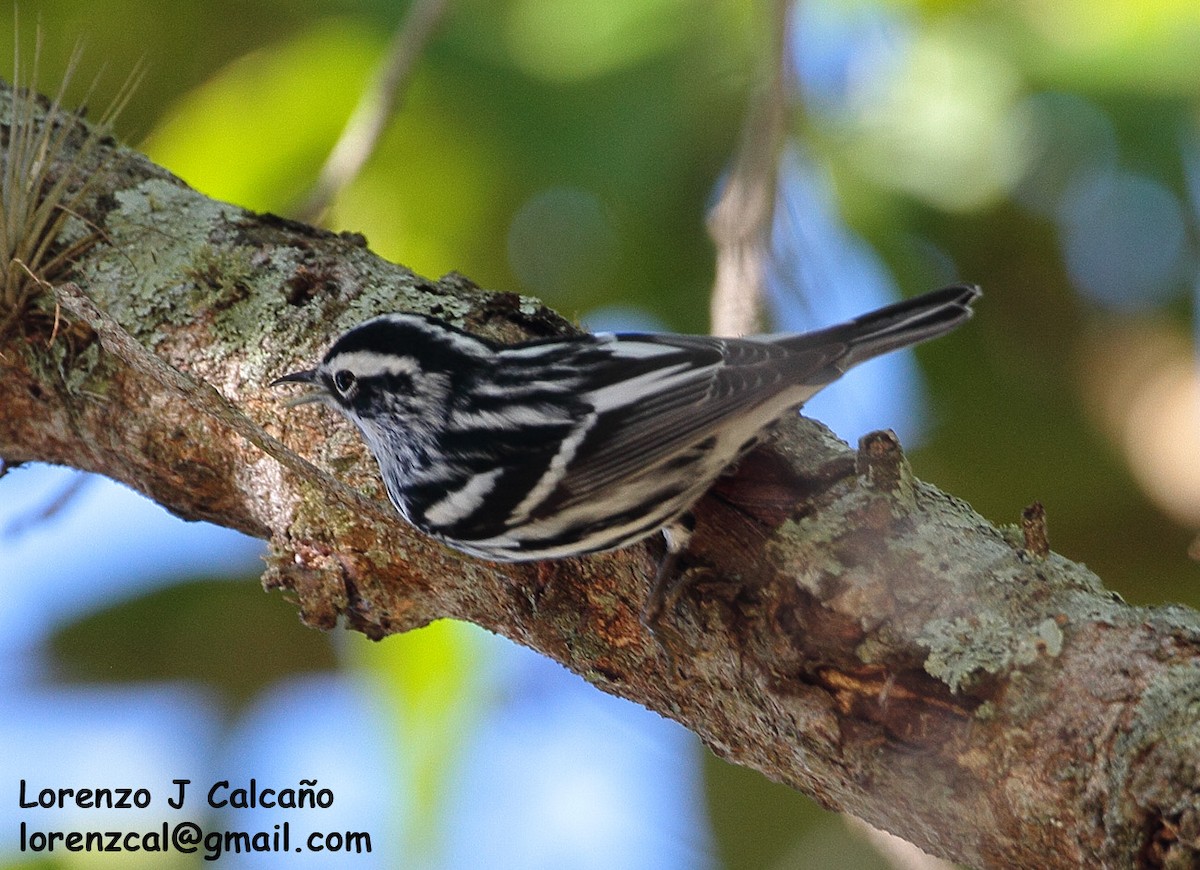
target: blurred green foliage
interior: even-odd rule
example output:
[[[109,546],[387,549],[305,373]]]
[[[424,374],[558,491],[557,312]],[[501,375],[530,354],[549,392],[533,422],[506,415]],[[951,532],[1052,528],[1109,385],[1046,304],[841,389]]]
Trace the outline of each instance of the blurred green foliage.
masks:
[[[480,688],[480,632],[473,625],[447,620],[442,620],[377,645],[358,635],[351,640],[349,662],[371,676],[379,696],[390,701],[396,726],[395,738],[406,767],[409,808],[405,850],[415,865],[435,865],[443,823],[442,812],[448,781],[456,771],[462,749],[478,720],[484,700]]]
[[[68,681],[109,682],[152,682],[178,678],[201,684],[218,694],[229,715],[233,715],[263,689],[290,674],[333,669],[337,663],[328,637],[316,633],[295,631],[295,608],[278,596],[267,595],[254,583],[223,580],[193,580],[116,604],[86,616],[61,630],[54,638],[52,651],[59,666],[59,677]]]
[[[828,0],[800,8],[835,36],[859,25],[882,46],[835,88],[799,90],[794,108],[795,138],[834,181],[843,218],[877,250],[906,293],[957,277],[982,283],[987,293],[970,328],[921,352],[937,416],[931,441],[913,455],[917,472],[999,522],[1013,522],[1034,498],[1046,503],[1054,549],[1088,563],[1110,586],[1138,604],[1178,600],[1200,607],[1198,568],[1185,554],[1196,530],[1161,510],[1135,481],[1129,460],[1086,398],[1098,354],[1127,352],[1086,338],[1118,321],[1136,321],[1187,341],[1198,237],[1188,185],[1200,97],[1200,6],[1189,0],[1059,0],[1053,3]],[[374,249],[427,275],[459,270],[488,288],[536,293],[571,317],[610,303],[637,306],[678,330],[704,331],[713,255],[704,231],[705,208],[737,141],[746,98],[761,74],[767,6],[736,0],[462,0],[424,55],[401,112],[363,174],[334,206],[332,225],[365,233]],[[81,98],[92,68],[107,66],[93,103],[99,103],[142,58],[150,73],[119,126],[121,133],[202,191],[253,208],[286,213],[302,197],[374,68],[404,6],[386,1],[127,0],[99,5],[78,0],[36,0],[20,5],[27,36],[37,21],[45,34],[42,83],[55,84],[75,40],[86,39],[85,64],[72,89]],[[1155,308],[1112,312],[1080,295],[1065,261],[1056,199],[1091,165],[1113,166],[1152,179],[1183,203],[1186,262]],[[425,726],[430,737],[411,773],[426,824],[435,829],[438,779],[452,769],[456,743],[476,715],[471,630],[441,626],[370,648],[355,642],[351,658],[392,694],[406,733]],[[794,851],[804,804],[791,792],[727,771],[712,774],[711,812],[729,867],[804,866]],[[156,601],[127,605],[121,618],[188,636]],[[66,658],[79,666],[78,644],[94,645],[111,612],[61,636]],[[1028,98],[1050,92],[1073,100],[1044,112]],[[250,605],[218,591],[213,600],[233,616]],[[153,676],[135,664],[118,670],[126,679]],[[261,673],[230,692],[236,697],[261,683]],[[11,45],[7,22],[0,20],[0,46]],[[192,600],[198,586],[170,593]]]

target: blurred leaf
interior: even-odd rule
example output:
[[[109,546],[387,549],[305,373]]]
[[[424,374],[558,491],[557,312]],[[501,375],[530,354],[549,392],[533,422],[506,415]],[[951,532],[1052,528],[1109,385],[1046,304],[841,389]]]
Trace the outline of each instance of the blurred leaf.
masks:
[[[401,116],[394,121],[372,159],[331,210],[330,225],[365,233],[373,250],[433,278],[453,270],[462,271],[478,282],[489,283],[488,271],[471,267],[472,254],[487,237],[488,228],[504,221],[497,208],[505,202],[511,171],[506,161],[507,149],[486,134],[484,119],[455,105],[452,98],[419,76],[414,81]]]
[[[1103,87],[1193,95],[1200,75],[1196,62],[1197,34],[1200,30],[1200,7],[1192,0],[1062,0],[1052,3],[1027,3],[1014,6],[1044,45],[1033,60],[1033,66],[1058,78],[1062,85],[1089,88]]]
[[[295,201],[313,179],[350,113],[385,44],[386,35],[347,21],[323,20],[287,40],[258,49],[236,60],[175,104],[141,145],[145,152],[204,193],[251,209],[283,211]]]
[[[405,761],[405,789],[411,803],[407,819],[409,826],[405,850],[415,866],[436,865],[440,836],[445,832],[443,800],[465,746],[477,725],[481,711],[479,627],[446,618],[418,630],[387,638],[387,642],[374,644],[356,635],[349,647],[357,665],[376,678],[380,697],[387,699],[395,710],[397,755]]]
[[[854,133],[848,143],[849,155],[867,174],[949,211],[973,211],[1006,195],[1024,170],[1025,154],[1019,145],[1024,133],[1015,123],[1013,108],[1022,81],[1011,57],[990,45],[986,33],[957,21],[920,28],[905,51],[893,77],[858,96]]]
[[[55,859],[42,857],[32,860],[22,858],[9,862],[0,863],[0,870],[57,870],[62,867],[71,866],[69,859]]]
[[[199,580],[175,585],[97,612],[57,631],[50,645],[62,679],[104,682],[191,680],[215,688],[230,707],[236,709],[252,699],[263,688],[291,674],[334,669],[338,666],[327,635],[298,626],[294,605],[278,595],[267,595],[255,581]]]
[[[889,865],[873,849],[847,827],[839,814],[822,809],[811,799],[782,784],[771,782],[758,773],[726,762],[709,753],[705,753],[705,770],[709,813],[724,870],[743,870],[852,867],[856,870],[887,870]]]
[[[518,65],[532,75],[555,81],[570,81],[602,75],[672,49],[686,31],[673,25],[687,12],[687,0],[608,0],[604,3],[570,3],[559,0],[516,0],[508,5],[505,38]]]

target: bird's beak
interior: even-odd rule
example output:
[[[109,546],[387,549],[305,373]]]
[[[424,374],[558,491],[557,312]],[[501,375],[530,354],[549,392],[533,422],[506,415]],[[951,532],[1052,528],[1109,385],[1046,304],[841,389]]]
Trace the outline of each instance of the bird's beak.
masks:
[[[320,401],[328,396],[328,392],[320,384],[317,378],[317,371],[313,369],[294,372],[276,379],[269,384],[270,387],[275,387],[283,384],[296,383],[311,385],[316,385],[317,389],[302,393],[288,400],[285,404],[289,408],[304,404]]]

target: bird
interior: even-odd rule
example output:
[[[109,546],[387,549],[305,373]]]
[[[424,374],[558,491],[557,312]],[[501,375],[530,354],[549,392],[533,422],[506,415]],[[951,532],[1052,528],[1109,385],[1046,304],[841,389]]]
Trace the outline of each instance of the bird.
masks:
[[[502,344],[421,313],[390,313],[370,318],[337,337],[316,367],[283,375],[270,385],[301,384],[312,388],[287,403],[292,406],[319,401],[356,425],[378,464],[390,501],[408,524],[458,550],[494,562],[515,562],[572,557],[622,548],[661,532],[667,545],[641,615],[649,627],[658,623],[679,555],[686,549],[694,528],[690,508],[777,422],[854,366],[882,354],[944,335],[967,320],[981,291],[972,284],[955,284],[869,312],[845,323],[810,332],[729,338],[659,333],[585,333]]]

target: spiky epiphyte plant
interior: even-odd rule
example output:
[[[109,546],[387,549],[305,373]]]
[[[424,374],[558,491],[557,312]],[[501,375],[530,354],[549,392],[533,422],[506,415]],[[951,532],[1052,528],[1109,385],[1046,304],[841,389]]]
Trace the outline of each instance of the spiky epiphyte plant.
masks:
[[[63,230],[99,177],[97,162],[98,147],[109,137],[110,126],[133,92],[140,75],[131,74],[99,121],[89,126],[82,121],[81,115],[63,108],[64,95],[82,54],[79,46],[73,51],[55,98],[48,100],[36,92],[42,40],[39,32],[29,72],[23,69],[18,36],[15,40],[12,100],[7,118],[0,107],[0,341],[20,324],[45,286],[61,276],[77,256],[98,238],[94,231],[77,232],[72,240],[65,240]]]

